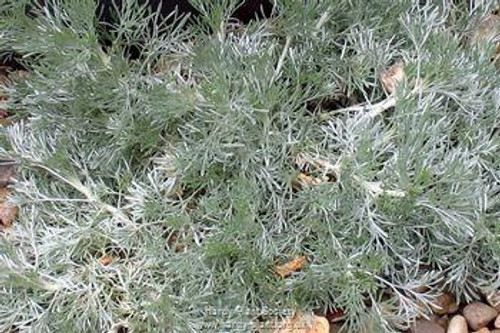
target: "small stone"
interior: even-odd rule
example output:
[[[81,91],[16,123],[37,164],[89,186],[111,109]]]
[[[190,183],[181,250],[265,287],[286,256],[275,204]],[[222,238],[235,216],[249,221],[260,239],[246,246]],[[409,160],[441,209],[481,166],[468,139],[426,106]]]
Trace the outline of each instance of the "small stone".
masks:
[[[438,324],[434,322],[428,320],[422,319],[418,319],[412,328],[412,332],[415,333],[445,333],[445,330]]]
[[[468,328],[466,319],[463,316],[459,315],[455,315],[450,321],[447,329],[447,333],[466,333],[468,332]]]
[[[500,329],[500,315],[498,316],[497,317],[494,322],[494,327],[498,329]]]
[[[306,316],[298,314],[281,322],[272,333],[329,333],[330,329],[330,326],[327,319],[323,317],[314,315],[312,316]]]
[[[486,327],[484,327],[475,332],[473,333],[491,333],[489,329]]]
[[[330,329],[330,326],[328,321],[326,318],[318,316],[314,316],[312,322],[312,326],[308,327],[306,333],[329,333]]]
[[[498,313],[495,309],[483,303],[477,302],[473,302],[464,307],[463,314],[467,320],[468,324],[470,328],[476,331],[482,328],[487,326],[491,321],[497,317]]]
[[[432,302],[431,307],[434,313],[438,315],[450,314],[454,313],[459,310],[458,309],[458,305],[453,295],[449,293],[443,293],[435,299],[433,303]]]

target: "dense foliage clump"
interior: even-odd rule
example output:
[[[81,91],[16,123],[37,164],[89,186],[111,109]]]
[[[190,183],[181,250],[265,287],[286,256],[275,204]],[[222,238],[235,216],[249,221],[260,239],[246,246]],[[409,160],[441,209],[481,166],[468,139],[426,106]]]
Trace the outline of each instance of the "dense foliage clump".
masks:
[[[380,332],[400,329],[426,310],[435,295],[445,289],[468,301],[497,286],[500,260],[499,218],[500,206],[500,74],[490,58],[496,47],[491,38],[474,40],[474,28],[493,8],[493,2],[476,7],[444,1],[426,5],[413,1],[310,1],[306,6],[295,0],[277,1],[274,18],[237,26],[224,23],[228,15],[223,6],[196,1],[210,30],[179,24],[146,34],[147,21],[136,9],[124,10],[112,47],[102,50],[94,22],[94,1],[72,0],[59,9],[28,20],[12,1],[0,18],[0,48],[24,54],[30,75],[7,88],[9,110],[14,113],[14,124],[3,129],[2,156],[18,159],[20,167],[13,200],[22,207],[18,221],[0,237],[0,331],[67,332],[103,332],[125,326],[132,332],[214,332],[216,324],[233,325],[231,331],[251,332],[256,320],[270,318],[234,309],[290,309],[304,312],[343,309],[349,328]],[[378,79],[384,70],[398,61],[404,63],[404,78],[390,96]],[[283,278],[272,269],[300,256],[308,259],[303,268]],[[144,47],[141,59],[127,60],[122,50],[139,40]],[[370,106],[393,98],[396,105],[377,112]],[[213,315],[206,309],[231,310]]]

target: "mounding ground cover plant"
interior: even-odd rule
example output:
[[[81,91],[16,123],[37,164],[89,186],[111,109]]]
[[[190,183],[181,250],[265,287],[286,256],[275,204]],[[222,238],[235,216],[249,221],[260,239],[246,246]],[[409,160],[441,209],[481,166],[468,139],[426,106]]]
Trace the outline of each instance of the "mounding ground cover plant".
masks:
[[[3,89],[10,99],[2,103],[13,116],[12,125],[2,128],[1,158],[13,158],[20,164],[10,200],[21,207],[17,221],[0,232],[0,332],[254,332],[254,328],[292,312],[343,313],[345,326],[355,332],[389,332],[405,329],[418,315],[425,315],[437,294],[447,290],[465,303],[499,287],[500,241],[500,76],[493,58],[498,40],[476,29],[497,5],[487,0],[476,6],[464,2],[372,1],[277,1],[274,17],[241,26],[227,23],[229,3],[194,1],[206,25],[176,25],[148,31],[144,12],[126,5],[116,26],[113,45],[103,51],[94,22],[94,1],[73,0],[30,19],[22,14],[21,2],[4,2],[0,22],[0,48],[23,54],[30,73]],[[124,48],[140,41],[144,56],[135,60],[124,57]],[[387,72],[388,67],[397,72],[397,80],[387,85]]]

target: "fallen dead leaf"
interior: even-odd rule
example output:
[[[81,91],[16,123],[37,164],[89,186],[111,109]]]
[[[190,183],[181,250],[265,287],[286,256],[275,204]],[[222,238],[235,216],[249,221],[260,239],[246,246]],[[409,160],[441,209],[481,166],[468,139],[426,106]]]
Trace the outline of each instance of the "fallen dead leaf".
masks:
[[[13,81],[18,81],[26,79],[29,77],[29,72],[24,70],[16,70],[18,71],[11,72],[9,76],[9,80],[10,79]]]
[[[299,256],[291,261],[282,265],[280,265],[274,268],[275,273],[281,277],[284,278],[299,270],[305,265],[307,261],[306,257],[302,256]]]
[[[491,42],[495,40],[500,34],[500,17],[498,13],[494,13],[487,16],[487,17],[477,24],[475,28],[471,31],[470,38],[472,43]],[[497,42],[495,50],[489,59],[496,65],[500,65],[500,43]]]
[[[293,181],[292,179],[292,186],[295,188],[300,189],[305,186],[312,185],[317,185],[329,182],[331,183],[336,182],[339,177],[340,171],[339,166],[333,164],[328,161],[318,157],[314,157],[307,154],[300,154],[295,157],[294,162],[295,166],[301,170],[301,171]],[[314,177],[310,175],[311,171],[322,176],[320,177]]]
[[[179,253],[185,252],[187,248],[187,246],[181,243],[179,239],[179,231],[175,230],[168,235],[167,240],[167,244],[169,248],[174,250],[174,252]]]
[[[500,65],[500,44],[499,44],[496,49],[494,54],[491,56],[490,61],[495,64],[496,64],[498,68]]]
[[[11,227],[12,223],[17,216],[19,212],[19,207],[6,202],[2,202],[1,204],[0,202],[0,229],[4,229],[9,228]]]
[[[486,295],[486,299],[488,304],[493,307],[498,311],[500,311],[500,292],[498,291],[493,291],[495,292],[491,292]]]
[[[15,168],[16,164],[14,161],[10,160],[0,160],[0,187],[4,187],[12,183],[12,178],[14,177],[15,173]]]
[[[436,298],[433,303],[429,304],[432,310],[436,315],[440,315],[451,314],[457,311],[458,311],[458,305],[455,300],[455,298],[452,294],[448,293],[443,293],[436,297]]]
[[[178,244],[177,246],[176,244],[174,251],[177,253],[182,253],[186,251],[186,246],[182,245],[183,244]]]
[[[324,176],[320,178],[318,177],[314,177],[302,172],[298,174],[297,178],[292,181],[292,184],[294,188],[300,189],[304,187],[305,186],[322,184],[330,181],[329,177],[328,176]]]
[[[7,70],[4,66],[0,66],[0,90],[1,90],[9,85],[10,81],[8,77]],[[6,126],[10,124],[10,122],[8,119],[8,114],[7,110],[0,108],[0,125],[2,126]],[[5,95],[0,93],[0,102],[5,102],[8,98],[9,97]]]
[[[4,127],[8,126],[12,123],[10,119],[6,118],[0,118],[0,126]]]
[[[494,38],[500,31],[500,15],[490,14],[484,18],[481,22],[479,22],[472,32],[472,42],[478,42]]]
[[[0,202],[4,202],[10,193],[10,189],[9,189],[5,187],[0,187]]]
[[[0,87],[6,87],[8,86],[10,81],[7,74],[7,71],[1,68],[0,69]]]
[[[344,319],[344,311],[341,309],[332,309],[328,311],[327,311],[325,315],[329,323],[332,323],[340,321]]]
[[[29,72],[24,70],[12,71],[12,68],[5,66],[0,65],[0,90],[4,89],[13,83],[17,81],[21,81],[25,79],[29,76]],[[7,126],[11,124],[11,120],[9,117],[9,111],[2,107],[3,102],[8,101],[8,95],[2,94],[0,92],[0,126]]]
[[[165,55],[160,57],[155,66],[154,71],[157,73],[164,73],[176,70],[180,70],[181,64],[181,62],[177,59],[167,55]]]
[[[281,323],[278,326],[272,333],[329,333],[330,329],[329,323],[327,319],[323,317],[314,315],[312,316],[296,315],[293,317],[285,320]]]
[[[104,254],[99,260],[99,261],[103,266],[107,266],[114,262],[114,257],[108,254]]]
[[[167,194],[167,197],[171,199],[181,199],[184,193],[184,190],[182,186],[177,186],[179,187],[174,188],[171,192]]]
[[[398,61],[388,69],[384,71],[380,74],[380,80],[384,89],[388,92],[392,93],[396,91],[397,84],[404,80],[405,76],[404,69],[404,64],[402,61]]]
[[[314,183],[314,178],[304,173],[300,173],[298,176],[298,180],[303,183],[309,185]]]

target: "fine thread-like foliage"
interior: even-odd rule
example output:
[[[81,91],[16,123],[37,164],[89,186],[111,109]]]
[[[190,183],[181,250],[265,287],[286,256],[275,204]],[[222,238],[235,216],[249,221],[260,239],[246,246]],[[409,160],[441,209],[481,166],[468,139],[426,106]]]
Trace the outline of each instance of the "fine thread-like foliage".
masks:
[[[22,2],[1,1],[0,48],[25,54],[30,76],[5,88],[15,124],[3,129],[2,156],[14,158],[21,164],[12,200],[21,206],[21,214],[11,229],[0,233],[0,332],[103,332],[125,327],[131,332],[217,332],[252,332],[257,318],[234,309],[289,309],[303,312],[342,309],[352,331],[389,332],[406,327],[416,316],[427,313],[434,296],[447,289],[466,301],[498,286],[500,194],[500,77],[490,57],[496,45],[489,40],[473,43],[468,37],[476,24],[494,7],[493,1],[474,7],[451,1],[423,5],[416,1],[311,1],[281,0],[276,3],[276,17],[236,28],[220,22],[229,18],[228,3],[196,1],[207,25],[179,25],[162,27],[168,34],[147,30],[147,17],[133,5],[125,6],[113,46],[103,51],[95,28],[94,0],[72,0],[31,20],[22,15]],[[399,61],[405,63],[405,78],[395,93],[396,106],[378,114],[341,108],[358,103],[376,104],[388,98],[379,81],[380,72]],[[307,256],[307,266],[284,279],[273,273],[273,267],[298,256]],[[298,188],[294,184],[301,169],[320,164],[315,176],[328,176],[330,181]],[[140,60],[126,60],[124,49],[139,42],[145,56]],[[115,260],[107,266],[99,261],[104,254]],[[214,314],[209,309],[228,310]]]

